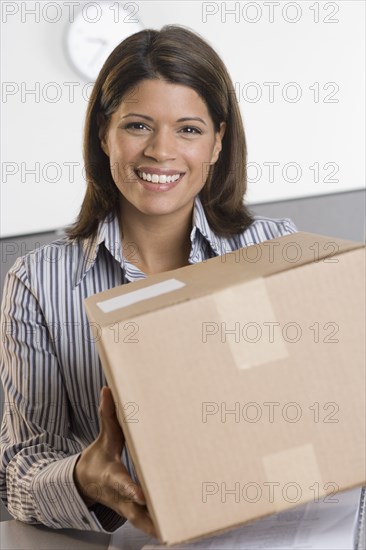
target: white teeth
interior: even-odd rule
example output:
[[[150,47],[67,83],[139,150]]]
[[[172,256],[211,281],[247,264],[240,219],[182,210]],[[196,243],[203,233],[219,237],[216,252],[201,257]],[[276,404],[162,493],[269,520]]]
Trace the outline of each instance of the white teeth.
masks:
[[[178,180],[180,176],[180,174],[176,174],[172,175],[173,176],[163,174],[161,175],[142,172],[138,171],[138,173],[139,177],[146,181],[147,181],[160,184],[174,182]]]

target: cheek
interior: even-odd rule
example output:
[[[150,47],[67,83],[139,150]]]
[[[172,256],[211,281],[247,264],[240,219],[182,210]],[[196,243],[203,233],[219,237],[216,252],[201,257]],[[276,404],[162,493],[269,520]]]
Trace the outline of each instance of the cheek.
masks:
[[[187,147],[185,151],[185,155],[186,159],[191,165],[192,170],[196,168],[200,169],[203,164],[210,162],[212,156],[213,150],[213,144],[211,143],[196,144],[198,145],[195,147]]]
[[[192,161],[192,163],[194,166],[193,170],[197,179],[200,183],[204,183],[208,176],[210,168],[212,164],[212,158],[213,150],[212,146],[208,146],[207,144],[199,150]]]
[[[130,143],[125,143],[121,141],[117,144],[116,144],[111,148],[109,157],[110,159],[110,165],[113,175],[113,169],[116,174],[130,174],[132,169],[131,167],[134,163],[135,158],[137,158],[139,151],[139,149],[135,147],[132,147]]]

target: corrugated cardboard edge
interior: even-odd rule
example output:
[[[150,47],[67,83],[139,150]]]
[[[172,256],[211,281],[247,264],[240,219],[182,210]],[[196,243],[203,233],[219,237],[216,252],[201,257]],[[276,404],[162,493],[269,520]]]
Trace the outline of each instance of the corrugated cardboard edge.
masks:
[[[148,490],[147,489],[137,453],[136,453],[132,439],[128,430],[123,430],[124,423],[123,408],[117,398],[118,394],[114,378],[108,364],[106,352],[101,338],[98,338],[96,342],[97,348],[108,385],[111,390],[116,407],[117,417],[123,432],[128,449],[128,453],[132,459],[133,465],[135,469],[145,497],[148,511],[152,519],[154,525],[157,531],[160,542],[164,543],[164,541],[160,530],[158,524]],[[85,300],[85,304],[87,315],[89,319],[90,311],[89,313],[87,300]]]

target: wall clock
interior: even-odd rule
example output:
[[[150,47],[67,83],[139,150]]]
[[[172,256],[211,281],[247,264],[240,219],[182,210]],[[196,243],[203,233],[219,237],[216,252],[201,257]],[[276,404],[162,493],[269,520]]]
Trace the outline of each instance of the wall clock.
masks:
[[[65,44],[66,54],[71,65],[78,75],[85,80],[94,82],[101,68],[111,51],[123,40],[128,36],[143,29],[138,16],[138,5],[134,2],[118,2],[101,1],[97,2],[85,2],[81,8],[71,19],[67,26],[65,37]]]

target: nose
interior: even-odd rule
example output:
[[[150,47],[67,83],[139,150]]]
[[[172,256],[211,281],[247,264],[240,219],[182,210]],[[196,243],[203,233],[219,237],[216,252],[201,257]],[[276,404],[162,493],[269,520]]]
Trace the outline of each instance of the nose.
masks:
[[[176,158],[176,155],[174,147],[174,141],[168,129],[161,129],[153,131],[145,147],[144,154],[148,157],[153,158],[157,161],[161,161],[172,160]]]

